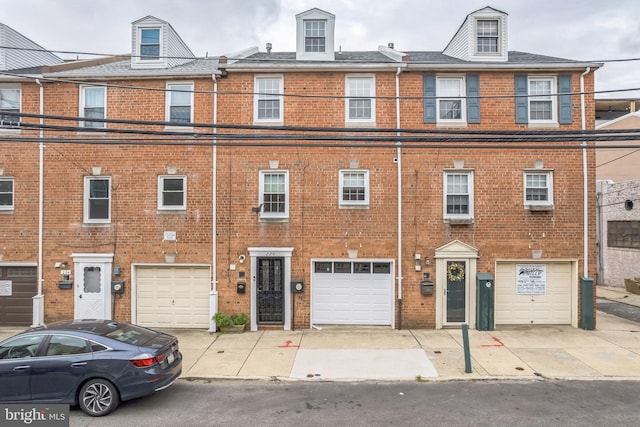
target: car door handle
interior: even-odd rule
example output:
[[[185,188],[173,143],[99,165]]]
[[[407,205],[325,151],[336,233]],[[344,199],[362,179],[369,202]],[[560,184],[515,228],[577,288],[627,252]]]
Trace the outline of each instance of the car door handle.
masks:
[[[75,362],[77,363],[73,363],[72,362],[71,367],[81,367],[87,365],[87,362]]]
[[[30,369],[30,366],[28,365],[20,365],[22,366],[17,366],[13,368],[13,371],[22,371]]]

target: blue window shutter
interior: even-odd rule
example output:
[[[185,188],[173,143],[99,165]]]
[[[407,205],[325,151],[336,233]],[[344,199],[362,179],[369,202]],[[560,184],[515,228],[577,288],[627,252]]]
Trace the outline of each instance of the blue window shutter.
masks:
[[[572,80],[571,75],[559,75],[559,123],[564,124],[572,124],[572,98],[571,94],[572,90]]]
[[[436,123],[436,79],[435,74],[424,74],[423,79],[424,112],[424,123]]]
[[[528,82],[527,75],[515,75],[515,123],[528,123],[528,99],[526,95],[528,94]]]
[[[479,86],[479,74],[467,74],[466,79],[467,86],[466,90],[467,100],[467,123],[480,123],[480,109]]]

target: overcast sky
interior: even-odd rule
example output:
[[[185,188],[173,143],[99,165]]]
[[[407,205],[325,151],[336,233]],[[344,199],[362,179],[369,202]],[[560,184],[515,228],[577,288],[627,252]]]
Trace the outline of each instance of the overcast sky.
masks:
[[[640,0],[335,0],[19,0],[0,0],[0,22],[11,27],[45,48],[56,51],[86,52],[108,54],[130,53],[131,22],[149,15],[168,21],[197,56],[216,56],[255,46],[264,51],[266,42],[272,43],[274,51],[295,51],[295,14],[316,7],[336,15],[335,44],[343,50],[376,50],[379,45],[394,42],[396,50],[442,51],[469,13],[488,5],[509,14],[509,49],[570,59],[589,61],[640,58]],[[600,91],[640,88],[639,60],[607,64],[596,73],[596,89]],[[636,91],[598,94],[597,98],[615,98],[640,97],[640,90]],[[58,54],[67,59],[76,55]]]

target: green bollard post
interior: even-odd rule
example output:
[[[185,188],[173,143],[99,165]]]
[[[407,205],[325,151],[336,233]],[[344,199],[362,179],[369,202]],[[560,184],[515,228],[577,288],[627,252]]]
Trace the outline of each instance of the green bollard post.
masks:
[[[465,373],[472,373],[469,341],[468,328],[468,324],[462,324],[462,331],[464,351],[465,363]]]

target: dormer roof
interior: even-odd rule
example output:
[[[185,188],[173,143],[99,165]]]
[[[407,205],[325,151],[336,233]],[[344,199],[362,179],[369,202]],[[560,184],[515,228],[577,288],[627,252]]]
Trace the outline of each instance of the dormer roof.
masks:
[[[469,14],[444,50],[443,54],[466,61],[499,62],[508,62],[508,36],[507,13],[498,10],[488,6]]]
[[[317,8],[314,8],[296,15],[296,60],[323,61],[333,61],[335,48],[334,45],[335,20],[335,15]]]
[[[171,68],[186,63],[195,59],[195,56],[187,45],[169,23],[165,21],[152,16],[147,16],[136,21],[132,22],[132,45],[131,68],[136,69]]]
[[[5,24],[0,23],[0,46],[9,47],[5,49],[0,49],[0,70],[4,71],[8,70],[25,69],[62,63],[63,60],[34,42]]]

